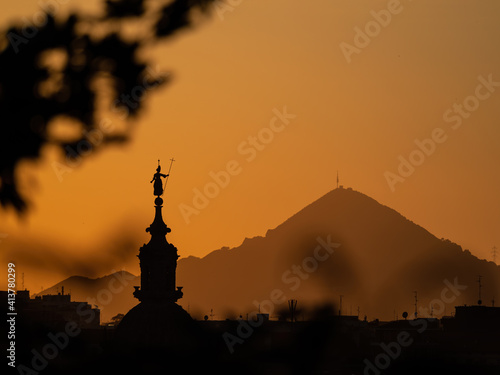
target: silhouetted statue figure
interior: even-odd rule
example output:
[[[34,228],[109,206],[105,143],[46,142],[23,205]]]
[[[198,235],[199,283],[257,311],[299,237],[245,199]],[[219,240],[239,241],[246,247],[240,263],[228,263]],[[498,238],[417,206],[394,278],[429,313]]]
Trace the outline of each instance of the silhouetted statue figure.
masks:
[[[160,173],[161,171],[161,167],[159,164],[158,166],[152,180],[151,179],[150,183],[153,183],[154,180],[154,195],[160,197],[163,193],[163,184],[161,178],[161,177],[165,178],[169,176],[167,173],[167,175]]]
[[[141,270],[140,286],[134,286],[133,296],[141,302],[130,310],[123,318],[117,328],[115,336],[115,344],[124,350],[134,353],[134,349],[143,350],[147,348],[161,348],[166,350],[170,353],[188,353],[200,345],[201,333],[196,323],[184,309],[175,302],[183,297],[182,287],[176,285],[176,273],[177,261],[179,257],[177,248],[167,240],[166,235],[171,232],[163,220],[162,214],[163,200],[160,196],[163,192],[162,177],[169,176],[161,173],[161,168],[159,164],[152,181],[154,181],[155,209],[154,220],[146,230],[151,236],[149,242],[140,247],[138,256]]]

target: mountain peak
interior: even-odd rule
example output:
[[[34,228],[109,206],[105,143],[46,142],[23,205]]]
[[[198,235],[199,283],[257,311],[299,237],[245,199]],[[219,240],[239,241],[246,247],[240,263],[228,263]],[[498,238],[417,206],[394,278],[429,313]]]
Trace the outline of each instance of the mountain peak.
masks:
[[[182,303],[189,305],[192,313],[200,312],[200,318],[212,309],[219,318],[255,312],[261,301],[265,304],[279,292],[283,305],[273,305],[274,313],[287,308],[286,299],[297,299],[302,309],[310,303],[336,302],[342,294],[346,303],[360,309],[362,316],[384,319],[392,318],[395,311],[413,311],[413,292],[418,291],[419,305],[424,307],[440,297],[443,289],[450,282],[467,286],[446,310],[451,312],[455,305],[476,303],[477,275],[483,274],[485,282],[482,290],[485,300],[497,295],[500,282],[500,268],[491,262],[481,261],[452,242],[441,240],[397,212],[364,194],[349,188],[338,188],[327,193],[299,211],[262,237],[246,238],[238,247],[215,250],[202,258],[190,257],[180,259],[178,263],[178,284],[183,286],[184,297]],[[128,283],[118,295],[113,295],[112,308],[106,307],[105,314],[125,313],[135,304],[132,295],[133,285],[139,285],[139,279],[124,270],[96,279],[90,279],[79,276],[71,277],[41,293],[54,292],[64,284],[66,290],[78,291],[74,299],[86,300],[109,288],[110,280],[121,277]],[[325,257],[324,245],[334,243],[339,245]]]
[[[186,300],[190,300],[192,306],[198,303],[206,309],[210,307],[252,309],[251,302],[269,298],[271,292],[276,289],[281,290],[286,298],[295,298],[304,303],[313,299],[336,301],[341,293],[355,305],[360,305],[365,314],[381,318],[392,316],[394,309],[411,310],[413,302],[413,291],[418,290],[423,303],[439,297],[445,281],[459,279],[471,287],[460,297],[462,301],[472,303],[474,298],[475,275],[488,273],[492,281],[489,287],[489,293],[494,294],[500,278],[498,270],[488,267],[450,241],[443,241],[391,208],[362,193],[349,188],[337,188],[327,193],[293,215],[275,228],[267,231],[265,237],[246,238],[237,248],[216,251],[199,260],[195,266],[179,261],[179,275],[185,288]],[[314,251],[322,242],[341,244],[325,262],[314,260]],[[299,267],[306,268],[315,261],[314,271],[303,274],[303,279],[293,272]],[[290,286],[298,287],[290,291]]]

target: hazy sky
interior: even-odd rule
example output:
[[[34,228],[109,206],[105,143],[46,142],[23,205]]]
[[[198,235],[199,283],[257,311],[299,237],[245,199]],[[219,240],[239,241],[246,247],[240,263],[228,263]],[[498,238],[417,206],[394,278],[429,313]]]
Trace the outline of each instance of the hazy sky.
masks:
[[[10,212],[0,214],[0,232],[8,234],[1,245],[7,249],[56,245],[66,254],[88,259],[98,250],[105,251],[110,237],[134,238],[138,249],[150,236],[143,230],[152,222],[154,210],[151,179],[159,157],[165,172],[172,155],[176,158],[166,192],[164,218],[173,231],[168,238],[178,247],[180,256],[202,256],[222,246],[237,246],[247,237],[261,235],[335,187],[337,169],[343,183],[396,210],[440,238],[449,238],[479,257],[491,259],[491,247],[500,244],[499,150],[500,122],[500,3],[495,0],[476,2],[465,0],[406,0],[399,1],[346,0],[244,0],[231,11],[217,13],[197,27],[147,52],[158,74],[172,73],[173,83],[147,95],[146,110],[135,125],[131,142],[126,147],[112,147],[88,156],[73,172],[57,177],[53,161],[64,162],[54,150],[46,148],[42,164],[27,165],[21,177],[34,208],[23,222]],[[0,24],[31,15],[37,8],[37,1],[20,0],[1,4]],[[66,9],[92,9],[99,1],[65,0],[58,15],[63,15]],[[211,174],[226,170],[228,164],[233,173],[227,185],[215,191]],[[212,196],[207,202],[193,201],[196,189]],[[39,290],[41,279],[26,275],[27,286]],[[412,172],[407,166],[398,172],[402,157],[417,164]],[[57,272],[47,276],[47,283],[61,280]],[[138,260],[133,260],[131,271],[137,271]],[[289,117],[277,117],[286,108]],[[19,246],[20,235],[29,238]],[[419,152],[418,140],[427,153]]]

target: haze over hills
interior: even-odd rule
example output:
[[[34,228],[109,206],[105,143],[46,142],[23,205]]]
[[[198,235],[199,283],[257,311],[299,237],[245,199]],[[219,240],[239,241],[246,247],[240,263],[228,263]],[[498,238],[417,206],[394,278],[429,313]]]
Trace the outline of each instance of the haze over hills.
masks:
[[[65,294],[71,294],[71,301],[86,302],[98,306],[101,310],[101,322],[106,322],[119,313],[125,313],[136,304],[137,300],[133,297],[134,285],[140,285],[140,278],[126,271],[119,271],[103,277],[93,279],[81,276],[72,276],[35,295],[39,296],[49,294],[57,294],[62,292],[62,286]]]
[[[179,284],[184,286],[185,293],[183,303],[189,302],[192,307],[199,303],[205,311],[211,307],[215,309],[233,308],[237,312],[250,308],[257,309],[259,303],[252,305],[252,301],[268,300],[273,290],[280,289],[287,298],[297,299],[299,303],[329,301],[339,302],[339,296],[343,295],[343,314],[349,313],[353,305],[353,314],[360,307],[361,314],[374,318],[391,319],[395,309],[399,316],[405,310],[411,313],[414,309],[413,291],[418,291],[419,306],[428,307],[431,300],[442,299],[441,293],[447,286],[445,280],[467,286],[453,302],[445,303],[446,313],[451,313],[456,304],[472,304],[477,302],[477,275],[483,275],[483,300],[488,304],[497,293],[500,282],[500,268],[491,262],[480,260],[450,241],[439,239],[393,210],[356,191],[341,188],[333,190],[300,211],[273,230],[269,230],[264,237],[246,239],[238,248],[218,250],[201,259],[190,257],[179,262]],[[328,259],[318,262],[317,270],[300,276],[293,274],[293,265],[306,267],[310,270],[314,268],[312,263],[303,265],[304,259],[314,256],[314,251],[318,244],[318,238],[341,244]]]
[[[370,319],[391,319],[405,311],[414,312],[414,291],[418,291],[418,304],[421,316],[431,312],[430,302],[434,301],[432,314],[437,317],[452,313],[455,305],[476,303],[478,298],[478,274],[483,276],[482,299],[489,306],[493,298],[497,297],[500,284],[500,267],[491,262],[479,259],[448,240],[439,239],[420,226],[407,219],[397,212],[354,190],[339,188],[330,192],[306,207],[274,229],[268,231],[265,236],[246,239],[236,248],[223,248],[212,252],[203,258],[189,257],[178,261],[177,285],[183,286],[184,297],[178,302],[198,318],[213,310],[216,318],[234,317],[258,310],[276,315],[278,311],[287,309],[286,299],[297,299],[300,307],[326,302],[335,303],[343,296],[342,314],[356,313],[359,305],[361,319],[365,314]],[[111,275],[97,280],[69,278],[51,288],[64,286],[72,290],[73,299],[94,295],[115,276]],[[120,293],[114,293],[111,301],[104,307],[109,311],[104,316],[127,311],[138,302],[132,297],[133,285],[139,285],[139,280],[131,280]]]

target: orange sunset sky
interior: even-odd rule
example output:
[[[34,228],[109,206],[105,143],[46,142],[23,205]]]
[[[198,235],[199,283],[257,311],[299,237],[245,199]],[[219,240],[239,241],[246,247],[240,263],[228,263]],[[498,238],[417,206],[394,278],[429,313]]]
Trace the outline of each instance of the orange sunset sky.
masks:
[[[465,0],[402,0],[384,28],[369,30],[373,37],[347,59],[340,45],[355,45],[356,28],[375,27],[373,11],[387,10],[394,1],[356,0],[245,0],[226,13],[215,12],[198,26],[144,52],[154,71],[173,76],[170,84],[148,93],[144,112],[134,124],[131,141],[126,146],[112,146],[89,155],[78,166],[58,178],[53,162],[65,162],[56,150],[46,147],[42,162],[24,164],[19,179],[31,202],[31,211],[21,220],[12,211],[1,211],[2,257],[16,260],[28,287],[36,292],[80,271],[72,262],[106,259],[105,251],[125,240],[132,250],[115,262],[109,260],[96,277],[120,268],[138,274],[137,250],[150,237],[144,230],[152,222],[154,211],[151,179],[160,158],[164,173],[172,156],[176,157],[165,195],[164,221],[173,229],[168,239],[178,247],[180,256],[202,256],[223,246],[236,247],[247,237],[260,236],[335,187],[337,169],[342,183],[391,207],[440,238],[446,237],[481,258],[491,259],[491,248],[500,244],[499,148],[500,124],[500,3],[496,0],[473,1]],[[232,160],[238,172],[198,213],[185,217],[179,207],[193,206],[194,188],[202,191],[212,180],[210,173],[224,170]],[[429,138],[440,131],[440,141],[409,177],[389,187],[385,172],[398,173],[400,154],[407,160],[417,147],[415,141]],[[39,9],[38,0],[2,1],[0,16],[1,26],[30,16]],[[69,9],[99,11],[100,0],[65,0],[56,16],[64,17]],[[294,117],[284,126],[275,121],[277,131],[268,130],[276,111],[285,108]],[[59,265],[30,262],[26,254],[36,255],[45,251],[59,259]],[[250,146],[249,137],[263,137],[258,146]],[[472,109],[454,113],[458,104]]]

